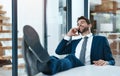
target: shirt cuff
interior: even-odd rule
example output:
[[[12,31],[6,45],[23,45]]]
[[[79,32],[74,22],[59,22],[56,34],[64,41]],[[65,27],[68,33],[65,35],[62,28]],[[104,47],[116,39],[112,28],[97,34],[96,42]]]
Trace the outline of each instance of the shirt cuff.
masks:
[[[110,65],[108,60],[107,62],[106,60],[106,65]]]
[[[66,35],[64,37],[65,40],[69,41],[71,37],[70,37]]]

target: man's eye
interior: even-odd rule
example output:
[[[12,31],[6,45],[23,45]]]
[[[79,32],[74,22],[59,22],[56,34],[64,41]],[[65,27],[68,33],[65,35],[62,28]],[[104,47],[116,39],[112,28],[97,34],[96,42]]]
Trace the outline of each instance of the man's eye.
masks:
[[[85,23],[85,21],[80,22],[83,23]]]

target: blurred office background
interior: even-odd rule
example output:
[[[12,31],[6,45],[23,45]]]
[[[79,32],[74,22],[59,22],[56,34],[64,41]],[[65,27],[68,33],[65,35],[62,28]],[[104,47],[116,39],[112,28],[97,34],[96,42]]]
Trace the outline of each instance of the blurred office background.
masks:
[[[120,23],[119,25],[120,17],[120,0],[73,0],[18,0],[18,6],[17,10],[18,14],[17,18],[18,18],[18,65],[18,75],[21,76],[26,76],[25,68],[24,66],[24,62],[23,58],[21,54],[21,45],[23,34],[23,29],[24,25],[30,25],[35,28],[35,29],[38,33],[40,38],[40,40],[44,48],[47,49],[50,54],[50,55],[54,55],[58,57],[62,57],[55,54],[55,50],[57,46],[60,41],[68,31],[71,27],[75,27],[77,25],[76,21],[78,17],[83,16],[85,16],[90,19],[93,26],[92,32],[95,34],[97,34],[102,35],[107,37],[111,48],[112,53],[116,61],[116,66],[119,66],[120,64]],[[12,76],[11,70],[12,66],[11,67],[12,59],[12,50],[11,45],[12,47],[11,35],[12,35],[10,31],[15,29],[11,29],[12,25],[11,26],[12,18],[12,0],[0,0],[0,59],[1,63],[0,72],[0,76],[8,76],[8,74]]]

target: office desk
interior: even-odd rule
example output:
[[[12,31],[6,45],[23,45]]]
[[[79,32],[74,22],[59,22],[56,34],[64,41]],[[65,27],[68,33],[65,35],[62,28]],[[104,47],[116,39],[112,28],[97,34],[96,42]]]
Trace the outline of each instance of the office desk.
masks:
[[[86,66],[74,68],[63,72],[58,73],[52,76],[120,76],[120,67],[118,66],[108,66],[110,65],[104,66],[98,66],[92,65],[88,65]],[[48,75],[44,75],[40,73],[40,74],[35,75],[37,76],[46,76]]]

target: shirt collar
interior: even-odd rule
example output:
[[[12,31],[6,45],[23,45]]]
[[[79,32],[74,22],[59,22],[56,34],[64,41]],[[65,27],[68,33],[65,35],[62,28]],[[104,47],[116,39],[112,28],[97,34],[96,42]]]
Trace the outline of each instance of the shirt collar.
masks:
[[[91,33],[87,35],[86,36],[87,38],[88,36],[88,38],[92,36],[92,33]],[[84,35],[83,37],[80,33],[80,37],[83,38],[85,37]]]

